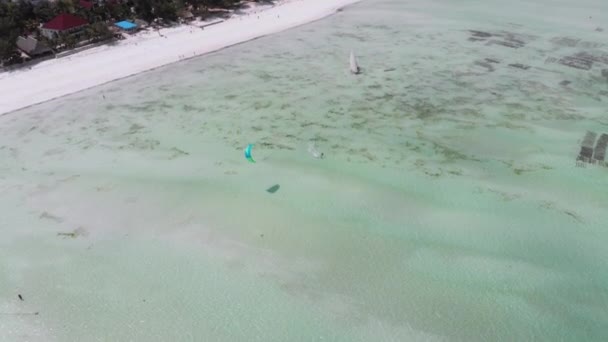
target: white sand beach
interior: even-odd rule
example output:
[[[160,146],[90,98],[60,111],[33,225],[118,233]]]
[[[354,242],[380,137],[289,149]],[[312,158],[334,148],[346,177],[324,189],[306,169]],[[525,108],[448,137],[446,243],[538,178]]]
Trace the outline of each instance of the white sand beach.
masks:
[[[162,37],[157,31],[149,30],[112,45],[102,45],[65,57],[43,61],[32,66],[0,73],[0,93],[9,95],[0,97],[0,114],[6,113],[132,75],[185,59],[194,57],[266,35],[278,32],[322,18],[335,12],[340,8],[359,0],[285,0],[277,2],[271,7],[261,5],[244,12],[218,24],[202,27],[205,23],[200,22],[161,30]]]

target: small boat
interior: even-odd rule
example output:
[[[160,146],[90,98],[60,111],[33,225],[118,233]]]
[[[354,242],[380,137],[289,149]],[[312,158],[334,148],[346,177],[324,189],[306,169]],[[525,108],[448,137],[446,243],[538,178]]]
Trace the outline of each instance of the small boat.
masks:
[[[357,63],[357,61],[355,56],[353,52],[351,50],[350,57],[350,69],[351,73],[355,74],[359,74],[360,73],[360,69]]]

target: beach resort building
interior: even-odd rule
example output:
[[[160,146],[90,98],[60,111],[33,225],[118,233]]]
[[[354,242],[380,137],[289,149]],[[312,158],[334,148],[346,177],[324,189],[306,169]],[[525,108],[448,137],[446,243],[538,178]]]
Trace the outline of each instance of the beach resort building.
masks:
[[[45,43],[38,40],[32,36],[28,36],[26,37],[20,36],[17,40],[16,44],[19,49],[24,53],[30,57],[40,56],[52,52],[52,51]]]
[[[113,25],[122,31],[125,32],[132,33],[137,31],[138,27],[138,25],[131,21],[126,20],[122,20],[124,21],[117,22]]]
[[[78,33],[84,29],[88,24],[87,20],[84,19],[71,14],[64,13],[58,15],[50,21],[44,24],[41,28],[41,34],[46,37],[50,39],[56,39],[59,35],[64,34],[73,34]]]

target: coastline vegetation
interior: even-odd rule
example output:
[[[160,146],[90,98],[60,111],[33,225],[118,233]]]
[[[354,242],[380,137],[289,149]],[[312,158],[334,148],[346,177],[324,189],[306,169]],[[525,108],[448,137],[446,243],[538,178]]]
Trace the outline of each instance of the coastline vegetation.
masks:
[[[16,43],[19,37],[30,36],[42,42],[56,53],[65,50],[71,49],[79,45],[98,42],[117,37],[110,29],[115,22],[123,20],[135,21],[139,20],[158,27],[172,25],[180,21],[198,18],[204,19],[213,15],[224,14],[245,4],[240,0],[88,0],[84,1],[74,0],[42,0],[38,1],[26,0],[0,0],[0,67],[22,62],[24,58]],[[41,34],[42,26],[60,14],[71,14],[87,21],[88,25],[77,33],[59,34],[55,39],[50,39]],[[253,2],[273,2],[270,0],[253,0]]]

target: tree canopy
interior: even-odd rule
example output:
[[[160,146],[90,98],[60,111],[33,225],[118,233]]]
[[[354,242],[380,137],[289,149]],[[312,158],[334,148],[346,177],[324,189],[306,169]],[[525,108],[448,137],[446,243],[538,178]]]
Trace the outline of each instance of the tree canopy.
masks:
[[[20,33],[19,23],[23,20],[19,12],[17,4],[10,2],[7,3],[3,2],[0,5],[0,60],[9,60],[15,56],[16,52],[16,41]]]

